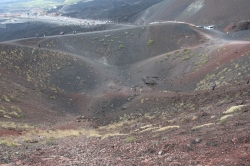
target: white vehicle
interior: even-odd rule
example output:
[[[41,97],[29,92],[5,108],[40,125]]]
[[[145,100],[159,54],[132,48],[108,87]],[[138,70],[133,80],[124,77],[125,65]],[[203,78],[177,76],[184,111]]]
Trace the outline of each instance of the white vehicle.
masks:
[[[209,30],[214,29],[214,26],[212,25],[210,26],[204,26],[204,29],[208,29]]]

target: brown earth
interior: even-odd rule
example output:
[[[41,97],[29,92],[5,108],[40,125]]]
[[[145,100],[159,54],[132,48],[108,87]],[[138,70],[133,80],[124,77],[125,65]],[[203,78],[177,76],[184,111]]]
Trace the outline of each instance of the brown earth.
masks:
[[[4,165],[250,165],[249,112],[250,91],[246,81],[249,76],[249,57],[250,45],[248,41],[229,39],[220,32],[199,29],[183,23],[166,23],[161,25],[140,26],[115,30],[48,37],[40,39],[31,38],[0,43],[0,79],[1,83],[0,118],[0,162]],[[218,85],[213,92],[210,86],[214,83]]]
[[[241,21],[239,22],[233,22],[229,24],[229,25],[224,28],[224,32],[228,33],[229,32],[235,32],[239,31],[248,30],[250,29],[250,21]]]

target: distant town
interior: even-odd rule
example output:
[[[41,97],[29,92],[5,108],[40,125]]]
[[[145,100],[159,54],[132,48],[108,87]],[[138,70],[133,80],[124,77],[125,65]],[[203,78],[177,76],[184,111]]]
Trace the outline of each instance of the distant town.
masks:
[[[73,18],[69,17],[61,16],[62,15],[56,12],[50,13],[41,9],[35,9],[37,10],[32,10],[28,12],[24,13],[1,13],[0,16],[0,24],[4,25],[5,24],[18,23],[29,22],[38,21],[43,22],[43,21],[61,25],[85,25],[92,26],[90,25],[108,24],[113,23],[112,21],[108,20],[102,20],[84,19]]]

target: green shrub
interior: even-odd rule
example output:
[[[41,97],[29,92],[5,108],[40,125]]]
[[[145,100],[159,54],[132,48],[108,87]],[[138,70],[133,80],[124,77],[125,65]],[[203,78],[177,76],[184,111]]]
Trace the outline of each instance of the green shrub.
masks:
[[[205,60],[201,62],[203,63],[201,64],[205,64],[207,61],[207,60]]]
[[[151,39],[150,38],[147,44],[149,45],[152,45],[154,41]]]
[[[133,142],[137,139],[133,136],[130,136],[126,137],[125,141],[128,143],[131,142]]]
[[[20,108],[16,106],[11,106],[11,108],[17,112],[22,112]]]
[[[119,46],[119,49],[125,48],[124,47],[121,43]]]
[[[181,59],[184,61],[185,60],[189,60],[191,58],[189,57],[185,57]]]
[[[184,49],[184,54],[190,54],[191,51],[188,49]]]

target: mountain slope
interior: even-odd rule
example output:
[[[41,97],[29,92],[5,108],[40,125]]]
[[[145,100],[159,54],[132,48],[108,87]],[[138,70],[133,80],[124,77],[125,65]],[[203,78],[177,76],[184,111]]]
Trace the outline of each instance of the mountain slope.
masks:
[[[149,7],[162,1],[163,0],[153,0],[155,1],[147,0],[142,0],[144,1],[138,0],[93,0],[95,1],[81,2],[80,2],[74,5],[68,5],[63,7],[58,11],[63,14],[61,15],[80,18],[102,19],[105,20],[111,20],[117,22],[133,22],[138,14],[143,11]]]
[[[128,25],[124,28],[93,32],[31,38],[2,42],[0,44],[0,162],[9,165],[52,165],[105,165],[213,165],[250,165],[250,139],[249,135],[250,101],[250,92],[249,85],[245,83],[249,79],[250,61],[250,53],[249,30],[239,31],[240,27],[234,29],[231,25],[222,32],[215,29],[211,30],[196,27],[192,24],[175,21],[161,22],[147,25]],[[216,11],[218,7],[211,8],[214,1],[188,0],[182,3],[178,0],[166,0],[162,4],[147,11],[151,15],[143,14],[142,23],[158,17],[168,9],[176,11],[165,17],[180,18],[184,21],[192,18],[203,9],[210,6],[210,10]],[[224,24],[219,22],[221,18],[216,16],[215,23]],[[215,89],[210,88],[212,84],[216,84]],[[237,1],[228,0],[229,4]],[[219,4],[226,1],[218,0]],[[235,7],[227,6],[230,10]]]
[[[195,24],[207,25],[211,24],[218,25],[225,25],[231,22],[235,21],[248,20],[250,1],[241,0],[237,1],[233,0],[188,0],[184,1],[180,0],[166,0],[162,2],[147,9],[141,17],[137,22],[142,23],[149,23],[158,20],[168,20],[172,21],[174,20],[187,22]]]
[[[43,91],[44,86],[49,88],[50,92],[44,91],[45,98],[55,97],[54,101],[58,110],[70,108],[74,104],[72,113],[82,114],[86,116],[100,117],[104,115],[107,117],[98,123],[105,123],[122,115],[129,112],[133,112],[138,107],[134,107],[126,100],[136,93],[152,93],[160,91],[182,91],[207,90],[215,82],[219,88],[225,85],[231,85],[245,80],[248,74],[247,69],[249,68],[248,61],[249,49],[250,44],[246,41],[233,41],[220,38],[222,33],[217,33],[207,30],[198,29],[187,24],[179,23],[167,23],[157,25],[143,26],[114,30],[51,37],[26,39],[7,42],[11,45],[3,45],[2,60],[1,66],[4,71],[8,71],[18,75],[29,82],[38,92]],[[112,105],[112,110],[121,109],[125,111],[113,113],[107,105]],[[5,55],[10,55],[9,59],[5,60]],[[70,100],[70,104],[64,103],[65,100]],[[20,60],[12,62],[18,56]],[[88,101],[88,103],[80,102],[81,101]],[[22,64],[27,64],[27,66],[22,66]],[[143,112],[147,112],[146,108]]]

